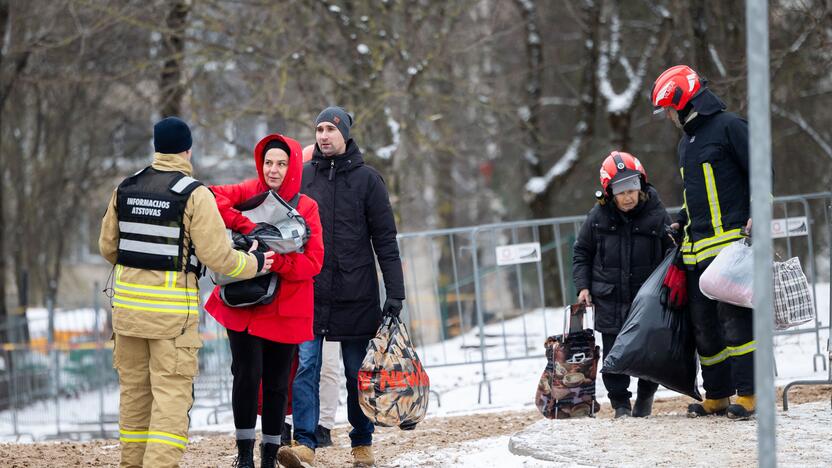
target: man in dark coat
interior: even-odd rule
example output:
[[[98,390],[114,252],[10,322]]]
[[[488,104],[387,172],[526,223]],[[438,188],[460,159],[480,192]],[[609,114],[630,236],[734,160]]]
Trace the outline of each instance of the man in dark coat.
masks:
[[[319,379],[323,339],[341,342],[348,395],[348,419],[353,428],[350,434],[353,455],[355,463],[370,466],[375,463],[371,448],[374,426],[359,407],[357,376],[370,339],[375,335],[383,315],[399,315],[405,297],[403,273],[396,237],[397,231],[388,193],[382,177],[376,170],[365,164],[359,147],[350,136],[352,117],[341,107],[330,107],[323,110],[316,119],[316,145],[311,161],[304,166],[301,191],[317,201],[323,229],[325,257],[321,273],[315,277],[315,306],[314,331],[316,338],[299,346],[299,365],[293,388],[293,409],[294,437],[299,445],[282,450],[281,462],[288,467],[299,466],[299,462],[312,463],[316,446],[315,432],[319,415]],[[386,299],[382,308],[374,254],[383,275]]]
[[[573,264],[573,276],[576,289],[579,293],[578,301],[594,306],[596,330],[602,334],[603,352],[605,356],[609,353],[629,313],[631,304],[641,286],[664,258],[665,252],[673,247],[673,241],[665,232],[670,219],[655,189],[646,182],[646,174],[639,160],[627,153],[614,151],[605,160],[600,170],[603,197],[588,214],[574,245]],[[630,377],[622,374],[603,373],[602,377],[616,418],[624,416],[645,417],[651,415],[653,398],[658,384],[639,378],[635,407],[631,406]]]
[[[652,91],[652,102],[657,112],[666,112],[668,119],[684,132],[677,147],[683,183],[685,204],[674,227],[683,229],[684,239],[680,248],[686,279],[686,287],[689,299],[688,310],[694,330],[706,395],[704,402],[688,405],[688,416],[727,414],[731,419],[749,418],[755,411],[753,356],[756,346],[753,334],[752,310],[712,300],[703,295],[698,286],[700,276],[724,247],[741,239],[751,226],[748,142],[748,123],[735,114],[725,111],[726,105],[706,85],[696,72],[683,64],[667,70],[657,78]],[[731,405],[730,397],[737,394],[736,401]]]

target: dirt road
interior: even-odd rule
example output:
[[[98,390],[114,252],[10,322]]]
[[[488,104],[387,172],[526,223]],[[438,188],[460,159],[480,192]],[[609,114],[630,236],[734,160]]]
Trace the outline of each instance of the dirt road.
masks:
[[[430,418],[419,425],[415,431],[401,431],[396,428],[377,428],[374,447],[379,466],[395,466],[388,463],[398,455],[412,451],[449,447],[462,442],[515,433],[541,418],[535,408],[526,410],[439,418]],[[98,440],[86,442],[47,442],[16,444],[0,444],[0,458],[4,467],[65,466],[69,467],[108,466],[117,466],[119,457],[118,442],[114,440]],[[191,433],[191,441],[182,463],[182,467],[230,467],[236,454],[232,436],[213,433]],[[337,427],[333,432],[334,447],[317,450],[316,466],[324,468],[350,466],[351,460],[347,427]],[[832,386],[816,386],[793,389],[790,393],[790,404],[798,404],[811,401],[829,401],[832,393]],[[682,413],[690,399],[683,397],[658,400],[654,407],[654,414]],[[605,406],[597,417],[610,419],[611,411]]]

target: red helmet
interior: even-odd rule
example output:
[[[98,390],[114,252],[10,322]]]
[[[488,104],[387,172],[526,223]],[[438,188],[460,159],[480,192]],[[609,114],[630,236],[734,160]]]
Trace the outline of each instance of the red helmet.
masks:
[[[628,176],[638,174],[643,185],[647,182],[645,169],[635,156],[625,152],[613,151],[605,158],[600,169],[600,182],[605,193],[611,193],[610,186],[611,182],[628,177]]]
[[[685,65],[677,65],[666,70],[655,80],[652,90],[651,101],[655,109],[656,113],[663,111],[667,107],[671,107],[677,110],[682,110],[688,103],[699,91],[703,87],[699,75],[689,67]]]

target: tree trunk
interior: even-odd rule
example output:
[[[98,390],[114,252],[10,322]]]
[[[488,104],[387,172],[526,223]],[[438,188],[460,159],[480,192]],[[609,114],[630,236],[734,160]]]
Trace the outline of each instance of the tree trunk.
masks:
[[[162,117],[182,115],[182,106],[185,93],[185,87],[182,81],[182,73],[185,47],[184,36],[186,21],[190,8],[185,0],[175,0],[170,3],[170,9],[166,21],[167,30],[163,36],[162,45],[164,64],[160,79],[161,109]]]
[[[693,0],[689,5],[689,9],[692,29],[693,45],[693,60],[690,65],[702,76],[710,80],[717,78],[717,70],[711,57],[710,49],[711,45],[711,34],[708,26],[709,14],[709,10],[706,5],[706,0]]]

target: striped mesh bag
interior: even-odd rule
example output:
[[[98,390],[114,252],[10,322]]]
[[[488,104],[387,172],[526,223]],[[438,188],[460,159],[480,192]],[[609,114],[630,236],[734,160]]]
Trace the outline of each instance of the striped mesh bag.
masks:
[[[773,292],[775,319],[775,328],[781,330],[802,324],[814,319],[814,305],[808,281],[802,270],[799,259],[795,257],[782,262],[774,262],[774,287]]]

